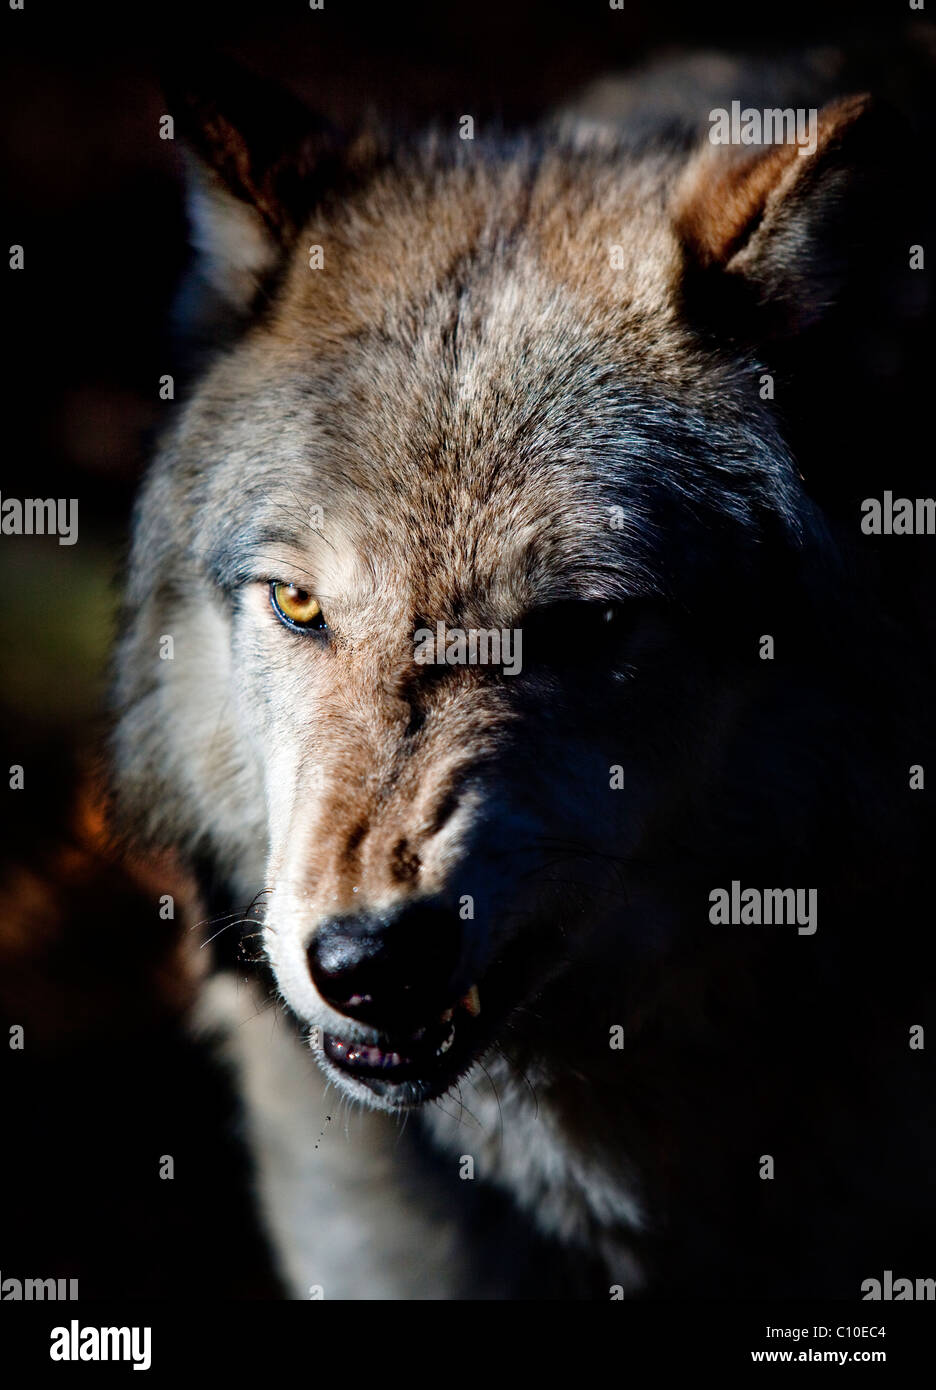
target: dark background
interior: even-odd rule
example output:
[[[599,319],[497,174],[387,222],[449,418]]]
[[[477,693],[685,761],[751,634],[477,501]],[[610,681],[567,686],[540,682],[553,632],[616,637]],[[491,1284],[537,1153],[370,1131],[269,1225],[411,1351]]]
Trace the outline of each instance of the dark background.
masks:
[[[471,113],[478,120],[529,120],[607,70],[630,68],[666,48],[753,50],[772,55],[820,43],[878,52],[927,21],[901,0],[874,5],[782,3],[676,6],[656,0],[628,0],[619,12],[603,0],[558,4],[489,0],[418,4],[326,0],[326,7],[216,4],[57,5],[28,0],[23,11],[0,10],[4,243],[25,246],[26,271],[5,273],[4,495],[78,498],[79,542],[70,548],[43,537],[0,537],[1,768],[25,767],[25,790],[5,791],[3,920],[0,924],[0,1015],[27,1028],[25,1052],[9,1051],[0,1032],[0,1111],[3,1117],[0,1277],[80,1277],[82,1297],[115,1293],[173,1298],[276,1295],[244,1197],[231,1099],[207,1051],[188,1040],[180,1024],[191,976],[188,946],[155,913],[139,870],[116,866],[90,813],[75,812],[99,746],[102,704],[130,506],[152,435],[173,404],[159,402],[158,381],[171,357],[168,311],[188,254],[177,148],[159,139],[160,74],[168,58],[216,48],[286,82],[338,122],[353,125],[367,110],[416,122]],[[155,1179],[158,1154],[176,1154],[178,1177],[171,1184]]]

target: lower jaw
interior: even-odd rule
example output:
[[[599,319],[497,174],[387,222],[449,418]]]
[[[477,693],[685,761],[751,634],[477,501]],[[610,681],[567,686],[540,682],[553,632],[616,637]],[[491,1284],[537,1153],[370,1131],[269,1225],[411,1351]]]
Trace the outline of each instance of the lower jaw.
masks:
[[[445,1095],[470,1067],[479,1053],[478,1040],[474,1039],[472,1046],[464,1042],[451,1048],[439,1062],[426,1064],[423,1068],[411,1063],[399,1069],[392,1068],[375,1075],[358,1071],[335,1060],[325,1048],[318,1052],[319,1061],[326,1073],[347,1092],[387,1110],[413,1109]]]
[[[433,1022],[407,1037],[373,1043],[325,1033],[318,1057],[326,1073],[339,1080],[345,1090],[387,1109],[413,1108],[445,1094],[471,1065],[479,1050],[479,1024],[480,1002],[477,988],[473,987],[464,998]]]
[[[389,1111],[398,1111],[416,1109],[445,1095],[457,1079],[457,1074],[444,1079],[436,1078],[409,1079],[395,1082],[370,1078],[358,1078],[329,1064],[328,1070],[339,1078],[341,1086],[357,1098],[365,1099],[371,1106]]]
[[[360,1077],[338,1066],[320,1054],[319,1061],[327,1075],[347,1093],[377,1108],[392,1111],[415,1109],[445,1095],[471,1066],[473,1058],[469,1057],[460,1068],[447,1068],[445,1074],[392,1080],[388,1078]]]

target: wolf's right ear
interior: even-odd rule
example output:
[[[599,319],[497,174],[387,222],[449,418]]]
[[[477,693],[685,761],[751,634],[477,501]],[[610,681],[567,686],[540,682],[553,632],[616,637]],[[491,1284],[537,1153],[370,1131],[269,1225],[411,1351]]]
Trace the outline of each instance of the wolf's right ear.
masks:
[[[266,276],[274,269],[337,163],[340,145],[336,131],[286,90],[231,63],[215,58],[175,67],[164,74],[163,85],[176,131],[186,152],[188,179],[188,208],[201,275],[229,309],[245,313]]]

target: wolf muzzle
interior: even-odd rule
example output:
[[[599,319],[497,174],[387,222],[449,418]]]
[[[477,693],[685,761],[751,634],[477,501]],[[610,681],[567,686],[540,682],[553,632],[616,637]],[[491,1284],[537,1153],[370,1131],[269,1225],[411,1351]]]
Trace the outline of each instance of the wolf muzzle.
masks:
[[[309,968],[316,987],[324,1000],[337,1012],[393,1036],[416,1028],[437,1016],[459,996],[458,973],[463,953],[463,925],[456,912],[431,899],[409,903],[385,912],[346,914],[329,919],[317,929],[307,949]]]

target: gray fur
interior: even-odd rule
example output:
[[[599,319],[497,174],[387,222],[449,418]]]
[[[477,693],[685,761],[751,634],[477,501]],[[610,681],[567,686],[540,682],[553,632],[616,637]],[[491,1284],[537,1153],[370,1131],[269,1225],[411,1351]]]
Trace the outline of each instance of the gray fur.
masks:
[[[648,1276],[643,1249],[680,1207],[680,1173],[716,1105],[706,1087],[709,1018],[754,989],[761,946],[698,933],[704,889],[771,850],[783,870],[804,872],[829,785],[851,786],[851,747],[816,743],[813,732],[842,693],[827,671],[759,663],[756,643],[784,600],[787,622],[837,610],[838,554],[802,483],[773,406],[759,397],[760,349],[699,331],[684,309],[691,255],[677,224],[696,155],[689,140],[622,137],[605,126],[571,122],[561,134],[466,149],[439,136],[362,176],[344,200],[320,204],[284,246],[241,201],[242,256],[219,206],[198,202],[199,243],[215,257],[208,280],[234,265],[230,301],[243,311],[251,282],[262,290],[255,314],[199,382],[161,445],[138,507],[117,665],[116,790],[122,822],[144,842],[209,861],[240,902],[265,892],[266,949],[280,991],[305,1031],[337,1024],[305,969],[305,947],[318,922],[334,911],[398,901],[390,850],[403,837],[419,853],[421,892],[475,898],[478,927],[472,947],[484,1007],[486,974],[520,940],[528,949],[485,1052],[426,1118],[453,1171],[463,1153],[552,1240],[596,1256],[608,1281],[632,1292]],[[342,1296],[456,1296],[446,1274],[459,1245],[395,1196],[385,1119],[357,1114],[338,1153],[308,1154],[324,1102],[304,1103],[316,1060],[283,1036],[268,1043],[230,1022],[229,1046],[242,1070],[268,1215],[294,1293],[318,1282]],[[430,687],[419,685],[411,659],[414,622],[512,627],[543,606],[571,599],[618,603],[634,614],[630,644],[584,683],[534,669],[513,688],[467,668]],[[824,196],[793,189],[794,211],[773,212],[730,275],[824,300],[826,282],[792,272],[817,235]],[[327,654],[275,623],[264,585],[294,578],[320,597],[333,634]],[[725,1137],[726,1169],[743,1158],[769,1127]],[[746,1115],[753,1090],[740,1059],[724,1089]],[[608,1049],[609,1027],[626,1025],[627,1052]],[[700,1159],[698,1193],[722,1191]],[[344,849],[359,821],[367,826],[356,857]],[[623,765],[625,791],[609,790],[610,766]],[[324,247],[324,270],[308,268],[309,245]],[[158,659],[163,634],[175,638],[174,660]],[[379,1101],[331,1073],[356,1101]],[[325,511],[320,532],[308,524],[312,506]]]

